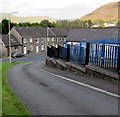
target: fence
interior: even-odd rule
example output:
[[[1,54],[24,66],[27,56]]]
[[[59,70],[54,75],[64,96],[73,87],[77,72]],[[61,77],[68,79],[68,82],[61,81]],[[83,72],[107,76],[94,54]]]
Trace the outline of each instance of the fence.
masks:
[[[54,57],[56,59],[61,59],[65,61],[67,61],[69,55],[67,55],[68,53],[68,48],[62,47],[63,46],[58,46],[58,48],[57,48],[53,46],[49,47],[48,45],[47,50],[47,56],[52,57]]]
[[[85,64],[86,60],[86,47],[82,47],[77,45],[70,45],[70,54],[69,61],[82,64]]]
[[[47,56],[52,57],[54,57],[56,59],[61,59],[68,62],[68,61],[73,62],[78,64],[87,65],[88,63],[92,63],[99,66],[112,70],[117,71],[119,70],[120,62],[120,60],[117,58],[120,58],[120,46],[116,44],[117,45],[113,44],[115,45],[110,44],[94,43],[87,43],[86,46],[70,45],[69,44],[67,48],[59,46],[57,47],[59,48],[52,47],[54,46],[48,47],[46,48],[48,48],[47,52]]]
[[[113,44],[115,45],[109,44],[101,44],[91,43],[90,46],[89,61],[90,62],[92,63],[108,69],[111,69],[115,71],[119,70],[118,69],[118,65],[119,67],[118,62],[118,51],[119,45],[115,44],[117,45]]]
[[[55,57],[53,58],[58,59],[59,57],[59,52],[58,48],[57,48],[53,46],[49,47],[48,45],[47,48],[47,56],[51,57]]]
[[[68,49],[64,47],[60,46],[58,46],[59,54],[59,58],[65,61],[67,61],[67,59]],[[69,55],[68,54],[68,56],[69,56]]]

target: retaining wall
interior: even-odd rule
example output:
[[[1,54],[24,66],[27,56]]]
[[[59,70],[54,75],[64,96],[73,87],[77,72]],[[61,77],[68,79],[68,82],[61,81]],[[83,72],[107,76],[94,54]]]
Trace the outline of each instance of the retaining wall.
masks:
[[[102,68],[93,64],[91,64],[91,63],[85,66],[84,65],[80,65],[69,62],[65,62],[60,59],[57,59],[46,57],[46,65],[49,66],[55,67],[63,70],[67,70],[75,72],[79,72],[85,74],[90,74],[88,75],[92,76],[105,79],[114,80],[119,80],[120,77],[119,76],[117,72],[114,72],[104,68]]]

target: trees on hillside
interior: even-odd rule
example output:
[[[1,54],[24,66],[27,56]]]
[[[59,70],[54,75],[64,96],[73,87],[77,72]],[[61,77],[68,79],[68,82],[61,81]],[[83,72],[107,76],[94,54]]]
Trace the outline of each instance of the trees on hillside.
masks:
[[[12,28],[14,26],[22,26],[37,27],[50,27],[65,28],[67,29],[72,28],[89,28],[93,26],[95,24],[99,26],[97,27],[105,27],[104,23],[106,23],[102,20],[98,20],[94,22],[90,21],[92,20],[87,20],[83,21],[78,19],[74,20],[70,21],[72,20],[58,20],[55,22],[51,22],[48,20],[43,20],[39,23],[32,23],[28,22],[20,23],[10,23],[10,27]],[[5,19],[0,23],[0,26],[2,26],[2,34],[7,34],[8,32],[8,21],[9,20]],[[118,25],[120,26],[118,22],[116,25],[118,26]]]
[[[32,23],[28,22],[20,23],[14,23],[10,22],[10,29],[14,26],[26,26],[33,27],[31,26],[36,27],[54,27],[54,23],[49,22],[51,21],[45,20],[43,20],[39,23]],[[8,21],[9,20],[6,19],[2,20],[2,22],[0,24],[2,31],[1,33],[4,34],[8,34],[9,30],[8,27],[9,29],[8,25]]]
[[[76,20],[71,21],[67,20],[60,20],[56,21],[55,26],[55,27],[64,28],[76,28],[85,27],[89,28],[94,24],[91,20],[87,20],[83,21],[78,19]]]
[[[95,21],[95,24],[99,25],[97,26],[100,27],[105,27],[104,23],[106,23],[102,20],[99,20]]]
[[[48,20],[42,20],[40,24],[42,28],[43,27],[54,27],[54,24],[52,23]]]

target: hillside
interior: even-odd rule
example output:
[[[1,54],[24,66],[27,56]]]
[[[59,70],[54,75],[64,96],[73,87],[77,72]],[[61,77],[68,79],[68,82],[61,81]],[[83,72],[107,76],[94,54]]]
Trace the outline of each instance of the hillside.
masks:
[[[42,20],[46,20],[45,19],[50,21],[51,22],[57,21],[56,20],[52,18],[45,16],[47,17],[38,16],[24,17],[20,17],[12,15],[11,14],[10,18],[12,22],[20,23],[27,22],[34,23],[38,22],[39,24]],[[8,14],[0,14],[0,21],[1,23],[2,19],[6,19],[4,18],[8,19]]]
[[[84,20],[86,20],[91,19],[89,20],[95,21],[99,20],[108,21],[117,22],[118,18],[118,2],[111,2],[113,3],[109,3],[103,6],[102,6],[91,13],[84,16],[79,19]],[[120,9],[120,6],[119,7]]]

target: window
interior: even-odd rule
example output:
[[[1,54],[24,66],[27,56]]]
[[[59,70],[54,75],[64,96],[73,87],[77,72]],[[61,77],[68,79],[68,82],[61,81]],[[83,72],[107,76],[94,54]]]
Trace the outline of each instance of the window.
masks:
[[[59,38],[57,38],[57,41],[59,41]]]
[[[11,42],[15,43],[16,41],[16,40],[11,38]]]
[[[54,41],[54,38],[52,38],[52,41]]]
[[[56,38],[56,42],[60,41],[59,40],[59,38]]]
[[[52,44],[52,46],[55,46],[55,44]]]
[[[43,36],[41,42],[44,43],[44,39]]]
[[[23,40],[23,43],[27,43],[27,41],[25,37]]]
[[[63,38],[64,43],[66,40],[66,38]]]
[[[58,48],[58,45],[56,43],[56,48]]]
[[[47,38],[47,42],[50,42],[50,38]]]
[[[30,49],[30,51],[33,51],[33,46],[31,44]]]
[[[33,41],[32,37],[31,39],[30,37],[30,43],[34,42]]]
[[[39,38],[36,38],[36,43],[39,43]]]
[[[44,45],[41,45],[41,50],[44,50]]]

